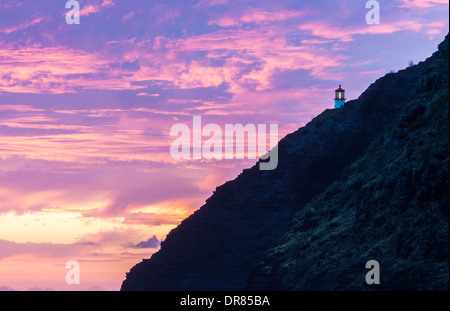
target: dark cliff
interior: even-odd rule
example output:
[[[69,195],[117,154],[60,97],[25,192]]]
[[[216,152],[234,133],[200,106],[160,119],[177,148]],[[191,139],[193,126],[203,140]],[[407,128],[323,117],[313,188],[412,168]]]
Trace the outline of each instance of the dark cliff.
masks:
[[[305,126],[282,139],[279,144],[279,167],[272,171],[261,171],[255,166],[243,172],[235,179],[219,187],[203,206],[169,233],[160,250],[131,269],[122,285],[122,290],[236,290],[255,289],[284,290],[339,290],[368,288],[364,281],[366,261],[373,259],[380,261],[382,283],[378,289],[448,289],[448,236],[449,232],[448,117],[448,35],[435,54],[425,61],[394,74],[389,74],[374,83],[356,100],[347,102],[344,108],[325,111]]]

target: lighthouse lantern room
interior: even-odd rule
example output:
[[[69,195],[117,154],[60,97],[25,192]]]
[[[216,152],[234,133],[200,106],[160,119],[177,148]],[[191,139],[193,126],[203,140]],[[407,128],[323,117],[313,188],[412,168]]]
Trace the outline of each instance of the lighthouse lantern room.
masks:
[[[342,89],[341,85],[339,85],[339,88],[335,90],[335,101],[334,108],[341,108],[344,106],[345,102],[345,91],[346,90]]]

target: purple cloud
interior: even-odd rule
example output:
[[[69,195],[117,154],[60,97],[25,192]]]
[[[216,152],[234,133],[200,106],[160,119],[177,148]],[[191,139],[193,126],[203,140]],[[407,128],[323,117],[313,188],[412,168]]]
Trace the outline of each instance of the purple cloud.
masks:
[[[156,236],[154,236],[145,241],[142,241],[136,244],[131,246],[131,247],[138,248],[159,248],[160,246],[161,241],[158,240]]]

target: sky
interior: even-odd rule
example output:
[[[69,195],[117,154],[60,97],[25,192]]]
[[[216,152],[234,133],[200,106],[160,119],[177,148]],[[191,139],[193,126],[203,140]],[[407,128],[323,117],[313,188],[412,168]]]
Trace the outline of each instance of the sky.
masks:
[[[319,0],[313,1],[283,0],[167,0],[163,1],[111,0],[80,0],[80,24],[66,24],[66,0],[0,0],[0,290],[118,290],[130,267],[158,250],[167,233],[202,205],[217,187],[254,164],[256,160],[174,159],[169,152],[175,138],[169,134],[172,126],[181,122],[192,128],[193,116],[201,116],[203,125],[214,123],[223,128],[225,124],[278,124],[280,138],[306,124],[323,111],[333,107],[334,90],[341,84],[348,99],[355,99],[374,81],[387,73],[407,67],[410,61],[418,63],[431,55],[448,32],[449,3],[445,0],[380,0],[380,24],[366,24],[366,0]],[[80,284],[66,284],[66,263],[74,259],[80,264]]]

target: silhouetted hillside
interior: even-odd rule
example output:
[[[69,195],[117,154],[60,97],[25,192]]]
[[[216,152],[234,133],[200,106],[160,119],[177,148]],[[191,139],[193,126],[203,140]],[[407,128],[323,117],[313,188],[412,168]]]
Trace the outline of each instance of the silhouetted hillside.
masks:
[[[448,171],[449,150],[448,109],[449,52],[448,36],[433,56],[417,65],[379,79],[356,100],[347,102],[344,108],[325,111],[305,126],[282,139],[279,144],[279,167],[272,171],[259,171],[257,165],[245,171],[234,180],[221,185],[201,208],[170,232],[157,253],[133,267],[122,285],[122,290],[238,290],[251,289],[324,290],[361,289],[370,288],[365,282],[365,263],[371,259],[379,260],[381,267],[381,284],[377,289],[448,289],[449,178]]]

